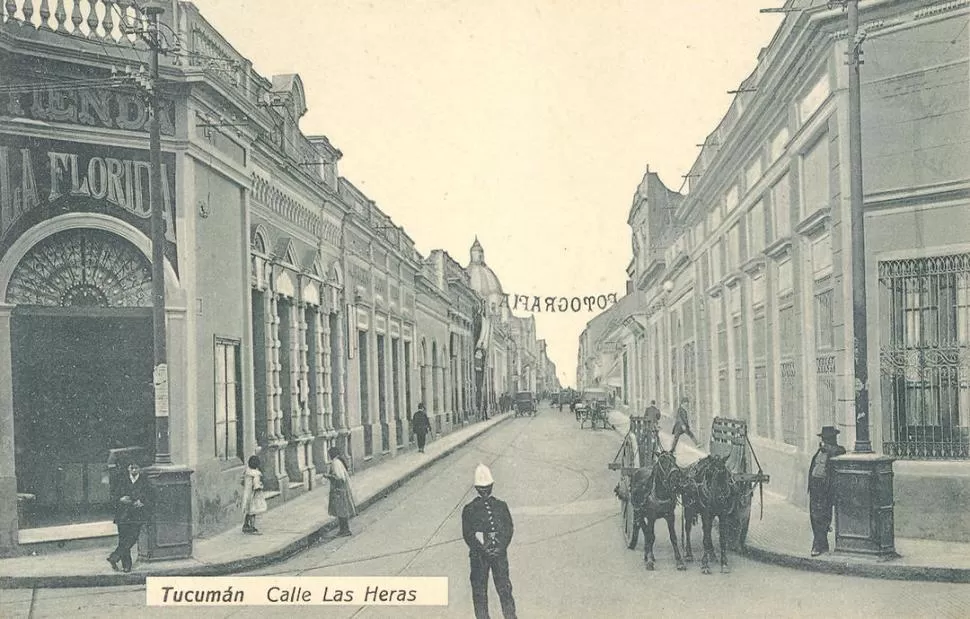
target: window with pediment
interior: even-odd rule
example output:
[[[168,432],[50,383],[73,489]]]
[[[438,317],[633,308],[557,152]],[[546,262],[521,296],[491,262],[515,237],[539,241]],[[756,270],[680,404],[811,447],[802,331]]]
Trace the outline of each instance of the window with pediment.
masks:
[[[267,250],[266,249],[266,241],[262,232],[257,231],[253,234],[251,242],[251,250],[252,252],[265,255]]]

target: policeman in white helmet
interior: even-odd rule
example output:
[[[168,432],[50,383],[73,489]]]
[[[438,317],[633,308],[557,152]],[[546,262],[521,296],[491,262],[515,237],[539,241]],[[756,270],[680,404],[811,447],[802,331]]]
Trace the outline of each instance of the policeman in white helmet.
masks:
[[[463,537],[469,548],[471,588],[476,619],[489,619],[487,589],[489,572],[492,572],[495,585],[501,603],[504,619],[516,619],[516,613],[509,573],[507,549],[513,536],[513,521],[506,503],[491,495],[494,481],[488,467],[480,463],[475,470],[474,485],[479,496],[464,506],[462,514]]]

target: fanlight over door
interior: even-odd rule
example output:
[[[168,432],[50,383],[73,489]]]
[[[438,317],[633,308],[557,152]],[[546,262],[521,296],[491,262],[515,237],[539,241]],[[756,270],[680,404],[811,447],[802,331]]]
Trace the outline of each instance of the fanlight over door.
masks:
[[[53,307],[96,307],[101,308],[150,307],[152,297],[151,264],[142,252],[132,244],[117,235],[97,229],[81,228],[59,232],[48,237],[33,247],[22,259],[15,269],[8,286],[6,299],[9,304]]]

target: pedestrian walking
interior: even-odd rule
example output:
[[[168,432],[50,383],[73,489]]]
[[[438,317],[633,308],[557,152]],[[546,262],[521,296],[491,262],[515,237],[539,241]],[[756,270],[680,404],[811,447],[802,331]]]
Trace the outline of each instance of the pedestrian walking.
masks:
[[[248,459],[247,468],[244,473],[242,483],[244,488],[243,495],[243,506],[244,520],[242,532],[248,534],[262,535],[255,525],[255,519],[258,514],[265,513],[268,509],[264,494],[260,459],[254,455]]]
[[[148,521],[150,506],[150,489],[146,479],[142,476],[140,464],[130,460],[125,462],[127,474],[120,476],[113,497],[115,508],[114,521],[117,527],[118,535],[117,548],[106,558],[114,571],[119,571],[118,563],[120,560],[123,572],[130,572],[132,568],[131,548],[137,543],[142,526]]]
[[[463,537],[469,548],[470,573],[475,619],[489,619],[487,590],[489,573],[491,571],[505,619],[516,619],[516,612],[509,572],[508,555],[507,550],[513,536],[513,521],[506,503],[492,496],[494,481],[488,467],[480,463],[474,473],[474,486],[479,496],[464,506],[462,514],[462,525]]]
[[[425,407],[424,403],[419,403],[417,411],[412,415],[411,422],[411,432],[416,438],[419,453],[424,453],[427,435],[430,430],[430,422],[425,411]]]
[[[670,451],[673,453],[675,451],[681,435],[687,434],[696,446],[697,440],[690,427],[690,420],[688,412],[689,401],[689,397],[683,395],[680,406],[677,409],[675,422],[672,430],[673,438],[673,443]]]
[[[349,519],[357,515],[357,511],[350,481],[347,462],[338,447],[331,447],[327,452],[331,462],[325,475],[330,483],[328,510],[329,515],[337,517],[339,525],[339,536],[352,536],[349,526]]]
[[[649,406],[645,410],[644,415],[649,421],[653,421],[654,423],[658,423],[661,418],[661,412],[657,406],[655,400],[651,400]]]
[[[813,541],[811,553],[813,557],[829,551],[828,533],[831,527],[833,515],[834,499],[832,487],[833,473],[831,458],[845,454],[846,450],[836,442],[840,432],[835,426],[824,426],[818,435],[821,439],[818,449],[812,459],[809,469],[809,479],[808,486],[810,513],[810,520],[813,532]]]

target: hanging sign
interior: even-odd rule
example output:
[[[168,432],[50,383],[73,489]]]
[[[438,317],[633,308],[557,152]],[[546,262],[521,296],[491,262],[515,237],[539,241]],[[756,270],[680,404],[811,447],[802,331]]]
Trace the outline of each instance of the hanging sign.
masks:
[[[51,140],[45,140],[0,134],[0,253],[6,250],[13,241],[33,225],[66,212],[90,212],[107,214],[122,220],[151,237],[150,176],[149,152],[143,150]],[[166,242],[165,253],[170,263],[177,269],[175,245],[175,163],[173,154],[162,152],[161,171],[162,177],[161,198]]]
[[[552,313],[559,312],[563,313],[568,312],[576,313],[584,311],[589,312],[604,310],[618,301],[617,293],[595,295],[566,297],[562,296],[514,295],[504,295],[511,309],[533,312],[548,312]]]

